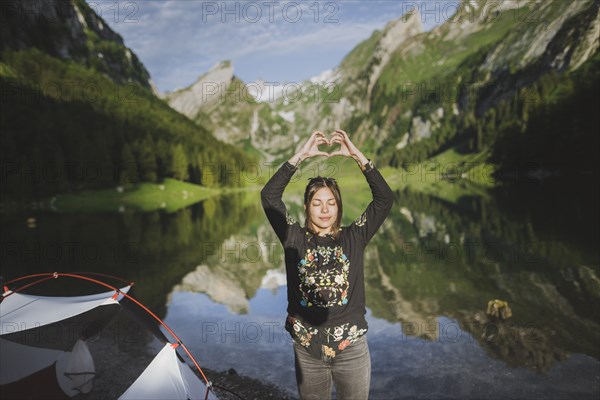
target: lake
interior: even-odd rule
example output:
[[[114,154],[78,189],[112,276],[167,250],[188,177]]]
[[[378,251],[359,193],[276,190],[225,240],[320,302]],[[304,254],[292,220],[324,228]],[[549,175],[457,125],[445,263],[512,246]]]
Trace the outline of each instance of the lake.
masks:
[[[398,189],[393,211],[366,249],[365,260],[368,336],[372,360],[371,399],[428,398],[597,398],[600,393],[600,274],[597,195],[580,196],[574,193],[557,197],[555,189],[529,186],[519,189],[505,189],[452,202],[420,193]],[[286,289],[283,252],[260,206],[259,191],[253,190],[211,198],[174,212],[140,212],[124,209],[110,213],[68,213],[44,210],[2,215],[2,274],[6,280],[35,272],[94,271],[133,279],[137,298],[159,314],[191,350],[201,365],[216,370],[235,369],[238,373],[258,378],[296,394],[291,340],[283,328],[286,315]],[[346,225],[358,216],[369,200],[343,189]],[[485,316],[489,301],[496,299],[508,302],[513,316],[503,321]],[[88,287],[72,283],[59,289],[44,283],[36,292],[84,292]],[[300,194],[286,193],[285,199],[292,214],[300,219]],[[159,351],[156,342],[148,341],[149,350]]]

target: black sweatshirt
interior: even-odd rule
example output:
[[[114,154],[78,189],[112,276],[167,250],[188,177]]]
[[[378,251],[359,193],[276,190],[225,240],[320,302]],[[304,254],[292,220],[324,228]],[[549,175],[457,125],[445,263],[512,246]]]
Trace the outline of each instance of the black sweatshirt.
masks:
[[[307,348],[316,358],[324,354],[332,358],[367,331],[363,263],[365,247],[389,214],[395,198],[392,191],[378,170],[369,162],[363,171],[371,190],[373,199],[361,216],[348,227],[342,227],[336,240],[332,235],[320,236],[314,235],[289,216],[282,198],[285,189],[297,169],[286,161],[261,190],[262,205],[267,217],[284,248],[287,280],[288,314],[286,328],[294,338]]]

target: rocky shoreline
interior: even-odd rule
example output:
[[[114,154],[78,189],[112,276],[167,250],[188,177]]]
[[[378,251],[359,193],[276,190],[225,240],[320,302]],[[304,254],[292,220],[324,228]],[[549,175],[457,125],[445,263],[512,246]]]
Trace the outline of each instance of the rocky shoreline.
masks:
[[[96,372],[93,389],[88,393],[76,395],[73,399],[78,400],[107,399],[118,399],[150,363],[156,354],[152,354],[149,350],[149,345],[154,338],[144,327],[134,322],[129,318],[121,313],[100,334],[88,341],[88,346],[94,360]],[[228,371],[216,371],[201,367],[214,386],[214,392],[220,400],[296,399],[296,396],[273,385],[256,379],[240,375],[232,369]]]
[[[247,400],[254,399],[274,399],[289,400],[298,398],[289,393],[280,389],[273,385],[259,381],[259,380],[239,375],[235,371],[219,372],[208,370],[204,371],[211,376],[217,397],[221,400],[234,400],[243,399]]]

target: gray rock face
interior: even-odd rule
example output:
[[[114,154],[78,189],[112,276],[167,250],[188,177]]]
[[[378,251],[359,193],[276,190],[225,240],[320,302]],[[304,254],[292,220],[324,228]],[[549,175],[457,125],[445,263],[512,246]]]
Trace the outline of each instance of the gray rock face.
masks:
[[[184,89],[171,93],[165,94],[165,99],[171,107],[190,118],[194,118],[200,111],[205,111],[215,106],[219,101],[223,101],[226,92],[232,83],[234,75],[234,70],[232,64],[228,61],[224,61],[219,63],[212,67],[209,71],[198,78],[194,84]]]
[[[95,67],[119,84],[135,82],[157,94],[148,72],[133,52],[126,47],[121,36],[110,28],[88,3],[59,0],[2,0],[0,4],[0,14],[2,18],[0,25],[0,52],[7,49],[20,50],[35,48],[56,57],[89,65],[92,60]],[[110,46],[112,54],[104,54],[94,48],[96,43],[111,42],[118,46]]]
[[[515,68],[522,69],[531,64],[550,51],[550,47],[567,20],[580,12],[590,4],[585,1],[564,2],[568,5],[555,16],[552,1],[536,2],[531,10],[520,10],[521,17],[515,17],[520,24],[516,24],[515,28],[487,57],[481,66],[481,71],[489,71],[493,73],[512,64]],[[591,55],[597,49],[598,37],[598,18],[596,9],[596,19],[589,24],[588,33],[585,40],[581,44],[573,43],[579,47],[583,46],[587,50],[582,52],[574,64],[580,65],[587,59],[585,55]],[[557,59],[549,62],[558,68]],[[561,50],[568,50],[569,46],[561,46]],[[594,49],[593,42],[597,43]]]
[[[368,79],[367,95],[367,99],[371,99],[372,90],[380,76],[382,71],[391,59],[394,52],[411,37],[415,36],[423,31],[423,27],[421,21],[421,16],[418,12],[406,17],[401,17],[389,23],[384,30],[384,33],[377,46],[372,57],[379,62],[373,65],[371,73]]]
[[[249,307],[249,302],[244,291],[234,277],[230,276],[224,271],[212,271],[207,265],[199,265],[196,269],[185,276],[180,284],[175,286],[172,292],[186,291],[200,293],[205,293],[215,302],[226,305],[228,309],[237,314],[246,313]]]
[[[439,107],[436,111],[431,114],[430,117],[424,120],[419,116],[414,117],[412,120],[412,125],[411,130],[404,135],[401,140],[396,146],[397,149],[400,149],[411,143],[415,143],[423,139],[431,137],[435,130],[439,128],[441,120],[444,116],[444,111],[442,107]]]

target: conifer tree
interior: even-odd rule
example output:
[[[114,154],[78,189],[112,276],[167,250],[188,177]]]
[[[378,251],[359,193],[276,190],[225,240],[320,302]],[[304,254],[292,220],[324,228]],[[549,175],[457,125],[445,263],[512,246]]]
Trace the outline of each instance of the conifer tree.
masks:
[[[189,178],[188,165],[188,160],[182,145],[178,144],[173,146],[171,151],[172,167],[172,175],[175,179],[182,180],[186,180]]]

